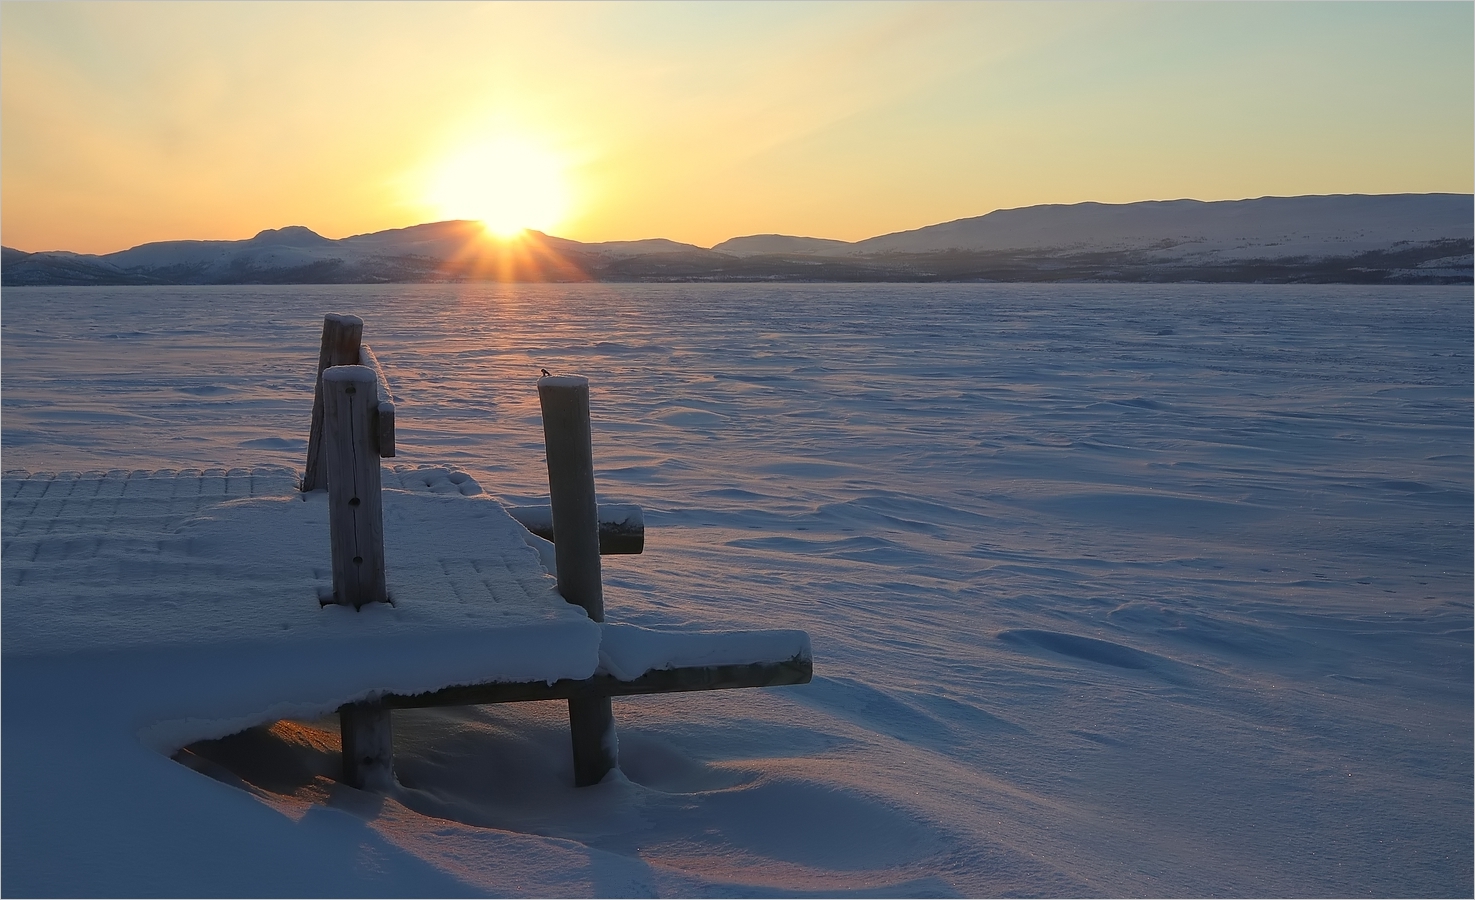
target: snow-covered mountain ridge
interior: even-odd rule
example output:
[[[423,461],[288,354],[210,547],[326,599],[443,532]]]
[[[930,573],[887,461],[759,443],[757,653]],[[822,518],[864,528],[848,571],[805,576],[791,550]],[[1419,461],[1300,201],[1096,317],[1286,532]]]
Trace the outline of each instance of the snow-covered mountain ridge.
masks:
[[[1210,202],[1187,199],[1114,204],[1090,202],[999,210],[980,216],[880,236],[853,243],[769,235],[733,239],[714,248],[741,255],[755,252],[805,252],[829,255],[904,252],[1040,250],[1057,251],[1172,251],[1190,247],[1197,253],[1213,252],[1275,257],[1363,252],[1404,242],[1423,242],[1472,237],[1472,201],[1470,195],[1446,194],[1285,196]]]
[[[772,234],[736,237],[708,249],[664,239],[587,243],[531,232],[513,243],[490,240],[477,222],[451,220],[330,240],[300,225],[266,230],[245,241],[160,241],[109,254],[27,253],[5,247],[0,269],[4,284],[130,284],[349,283],[473,281],[790,280],[817,281],[1192,281],[1470,283],[1475,204],[1467,193],[1274,197],[1229,201],[1176,200],[1113,204],[1091,202],[1010,209],[853,242]]]

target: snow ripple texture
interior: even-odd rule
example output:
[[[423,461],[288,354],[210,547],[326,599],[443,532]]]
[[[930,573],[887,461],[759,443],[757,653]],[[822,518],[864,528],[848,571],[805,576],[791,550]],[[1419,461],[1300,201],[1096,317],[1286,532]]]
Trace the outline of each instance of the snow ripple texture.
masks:
[[[562,713],[538,705],[409,715],[400,773],[408,792],[365,821],[395,848],[477,892],[560,895],[866,893],[893,895],[1470,895],[1472,888],[1472,332],[1469,288],[1140,285],[669,285],[11,289],[3,322],[5,465],[30,469],[301,466],[322,313],[356,313],[395,387],[400,463],[452,466],[510,505],[541,503],[547,491],[535,384],[540,368],[590,377],[597,483],[604,498],[641,504],[648,532],[645,555],[603,559],[609,619],[639,626],[807,629],[813,640],[816,680],[804,687],[617,701],[624,782],[582,794],[564,786]]]

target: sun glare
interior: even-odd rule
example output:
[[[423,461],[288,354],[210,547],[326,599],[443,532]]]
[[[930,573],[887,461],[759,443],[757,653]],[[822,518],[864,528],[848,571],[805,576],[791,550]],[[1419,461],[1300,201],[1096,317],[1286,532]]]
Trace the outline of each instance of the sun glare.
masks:
[[[560,224],[567,212],[569,200],[562,162],[556,154],[526,139],[504,136],[466,147],[450,156],[436,168],[426,198],[442,219],[471,219],[481,221],[492,234],[505,239],[514,237],[529,229],[548,232]]]

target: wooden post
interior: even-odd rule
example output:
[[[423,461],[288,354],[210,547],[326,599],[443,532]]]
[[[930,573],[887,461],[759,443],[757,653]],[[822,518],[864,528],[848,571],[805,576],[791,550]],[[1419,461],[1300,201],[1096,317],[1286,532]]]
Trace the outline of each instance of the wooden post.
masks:
[[[329,367],[320,376],[324,418],[324,472],[327,477],[334,602],[359,608],[367,603],[388,601],[384,562],[380,459],[376,444],[376,376],[371,368],[355,365]],[[350,704],[339,709],[344,783],[363,789],[384,792],[394,785],[391,711],[371,703]]]
[[[358,703],[341,706],[339,713],[342,748],[343,782],[353,787],[382,794],[394,787],[392,736],[390,710],[374,703]]]
[[[320,376],[324,404],[326,463],[329,499],[329,519],[334,595],[334,602],[361,608],[365,603],[387,601],[384,564],[380,458],[376,447],[375,416],[377,402],[375,376],[368,367],[354,365],[330,367]]]
[[[545,436],[559,591],[567,601],[583,607],[593,621],[604,621],[599,542],[598,511],[594,487],[588,380],[581,376],[546,376],[537,381]],[[573,698],[568,701],[576,786],[596,785],[617,763],[618,743],[609,697]]]
[[[360,347],[359,364],[370,368],[374,371],[377,381],[376,393],[378,402],[377,407],[376,440],[378,452],[381,458],[391,458],[395,456],[395,407],[386,374],[374,353],[368,344],[364,343]]]
[[[324,319],[314,396],[307,459],[301,488],[303,492],[326,488],[327,474],[324,461],[323,421],[324,415],[321,375],[329,367],[358,364],[363,325],[361,318],[349,315],[328,314]]]

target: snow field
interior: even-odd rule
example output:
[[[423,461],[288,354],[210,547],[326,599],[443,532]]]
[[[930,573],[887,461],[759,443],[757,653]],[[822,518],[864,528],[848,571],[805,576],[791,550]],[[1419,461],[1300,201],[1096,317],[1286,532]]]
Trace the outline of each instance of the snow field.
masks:
[[[141,891],[299,893],[1081,895],[1465,895],[1471,891],[1471,321],[1468,290],[1128,286],[600,286],[10,290],[4,312],[4,466],[32,470],[301,465],[321,313],[358,313],[396,388],[399,461],[455,466],[509,505],[538,504],[546,493],[535,387],[539,369],[590,377],[597,483],[604,498],[641,504],[648,529],[644,556],[603,558],[610,622],[658,628],[805,629],[814,641],[815,683],[780,689],[616,700],[623,776],[584,792],[572,788],[562,712],[554,703],[396,714],[402,793],[372,802],[325,781],[331,723],[285,723],[219,742],[210,752],[235,768],[270,750],[282,763],[251,774],[259,800],[135,746],[128,766],[165,766],[169,790],[119,787],[121,767],[84,747],[74,711],[31,704],[63,740],[5,729],[6,771],[28,752],[63,774],[42,786],[7,780],[5,800],[67,810],[113,803],[180,823],[166,879],[118,855],[6,863],[5,880],[40,876],[105,892]],[[5,832],[50,847],[106,835],[108,825],[5,817]],[[246,831],[259,866],[233,862],[197,841],[201,816]],[[23,709],[6,644],[5,724]],[[91,662],[63,656],[47,677],[85,679]]]

